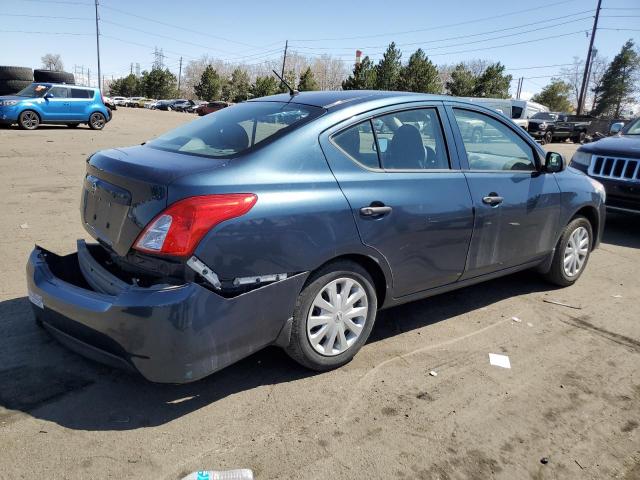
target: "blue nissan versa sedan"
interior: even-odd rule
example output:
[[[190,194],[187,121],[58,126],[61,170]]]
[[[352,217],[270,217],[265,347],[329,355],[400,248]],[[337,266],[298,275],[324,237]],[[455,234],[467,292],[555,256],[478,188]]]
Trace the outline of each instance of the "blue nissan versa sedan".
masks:
[[[63,257],[36,246],[27,263],[28,292],[37,320],[64,344],[88,357],[137,370],[150,381],[178,383],[200,379],[268,345],[280,345],[299,363],[321,372],[347,363],[365,343],[373,327],[378,310],[533,267],[555,284],[572,285],[584,271],[590,253],[600,242],[605,218],[605,192],[599,183],[565,164],[559,153],[544,153],[527,133],[499,113],[449,97],[378,91],[341,91],[275,95],[235,105],[193,121],[143,145],[97,152],[88,159],[81,204],[82,223],[97,243],[78,241],[77,252]],[[481,124],[483,138],[462,134]]]
[[[17,123],[21,129],[34,130],[41,124],[64,124],[70,127],[76,127],[81,124],[88,124],[91,129],[101,130],[111,118],[111,111],[105,106],[99,90],[93,88],[62,84],[40,83],[34,83],[12,96],[0,96],[0,125],[9,126]]]

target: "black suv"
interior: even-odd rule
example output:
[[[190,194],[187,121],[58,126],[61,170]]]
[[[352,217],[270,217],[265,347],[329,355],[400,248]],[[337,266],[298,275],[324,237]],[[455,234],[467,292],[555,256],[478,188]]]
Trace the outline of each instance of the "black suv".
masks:
[[[559,112],[540,112],[529,118],[528,130],[529,134],[536,139],[540,140],[544,143],[549,143],[559,140],[565,141],[568,137],[575,143],[584,143],[587,134],[587,130],[593,118],[589,117],[571,115],[567,113]]]
[[[618,134],[580,147],[574,155],[570,165],[584,172],[601,182],[605,188],[607,196],[606,205],[609,210],[633,213],[640,213],[640,117],[631,122]],[[612,124],[611,133],[615,133],[621,124]]]

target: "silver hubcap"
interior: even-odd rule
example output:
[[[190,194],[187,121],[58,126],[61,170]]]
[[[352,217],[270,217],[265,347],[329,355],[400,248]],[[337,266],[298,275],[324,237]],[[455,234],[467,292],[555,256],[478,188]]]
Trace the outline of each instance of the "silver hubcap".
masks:
[[[102,128],[104,125],[104,119],[102,115],[98,114],[94,114],[91,119],[92,125],[96,128]]]
[[[309,311],[307,319],[307,336],[312,347],[319,353],[326,356],[333,356],[341,354],[351,347],[361,335],[368,317],[368,297],[366,291],[359,282],[350,278],[339,278],[326,285],[316,296]]]
[[[32,112],[25,112],[23,115],[23,123],[25,127],[30,128],[37,126],[38,122],[38,118],[36,114]]]
[[[572,233],[567,244],[564,254],[564,261],[563,265],[565,274],[569,277],[573,277],[580,273],[588,255],[589,245],[589,233],[585,227],[580,227],[575,230]]]

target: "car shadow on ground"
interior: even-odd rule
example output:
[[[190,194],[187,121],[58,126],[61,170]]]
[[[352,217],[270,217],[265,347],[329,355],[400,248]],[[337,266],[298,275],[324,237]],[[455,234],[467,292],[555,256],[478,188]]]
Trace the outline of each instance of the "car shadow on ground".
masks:
[[[0,303],[0,403],[7,411],[0,410],[0,421],[7,422],[19,418],[20,412],[73,429],[84,430],[128,430],[164,424],[230,395],[263,386],[293,381],[318,374],[299,366],[278,348],[270,347],[202,380],[186,385],[151,384],[140,377],[91,362],[65,349],[34,323],[30,302],[24,297]],[[424,327],[508,298],[551,288],[533,272],[523,272],[514,275],[381,312],[369,342],[375,343],[404,332]]]
[[[607,213],[606,226],[603,238],[603,243],[633,248],[640,248],[640,214],[631,214]]]

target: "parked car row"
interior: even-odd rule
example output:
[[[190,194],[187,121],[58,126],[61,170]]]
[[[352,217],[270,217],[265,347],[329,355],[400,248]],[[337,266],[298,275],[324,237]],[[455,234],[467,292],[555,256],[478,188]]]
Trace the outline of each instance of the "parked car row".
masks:
[[[132,108],[144,108],[156,110],[184,112],[189,113],[196,113],[201,116],[211,113],[231,105],[229,102],[219,101],[209,102],[196,100],[180,99],[166,99],[160,100],[150,99],[143,97],[131,97],[115,96],[111,98],[114,105],[119,106],[124,106]]]

